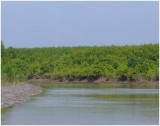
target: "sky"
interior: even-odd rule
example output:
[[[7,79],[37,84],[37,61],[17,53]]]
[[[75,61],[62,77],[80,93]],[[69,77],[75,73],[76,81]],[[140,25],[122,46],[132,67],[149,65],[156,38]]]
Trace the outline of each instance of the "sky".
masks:
[[[2,21],[1,26],[2,27],[1,32],[2,40],[6,48],[7,47],[16,47],[20,48],[29,47],[29,48],[33,47],[66,46],[84,46],[125,45],[131,45],[149,43],[159,43],[158,18],[158,2],[154,1],[142,2],[138,1],[130,2],[125,1],[121,2],[112,1],[112,2],[107,1],[99,2],[79,2],[75,1],[65,2],[60,1],[60,2],[53,1],[47,2],[40,1],[35,2],[31,1],[30,2],[20,1],[3,1],[1,5],[2,10],[1,21]]]

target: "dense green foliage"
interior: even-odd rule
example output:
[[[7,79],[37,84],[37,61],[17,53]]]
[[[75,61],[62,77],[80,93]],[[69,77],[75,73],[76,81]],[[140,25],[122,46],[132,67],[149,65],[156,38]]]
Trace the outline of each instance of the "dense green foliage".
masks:
[[[61,79],[73,80],[77,79],[79,80],[88,79],[90,82],[99,78],[106,78],[106,80],[117,80],[126,81],[149,80],[159,80],[159,44],[144,44],[146,45],[128,46],[106,46],[96,47],[98,46],[90,47],[65,47],[31,48],[12,48],[12,47],[4,49],[3,53],[2,62],[2,79],[9,81],[20,81],[35,78]]]

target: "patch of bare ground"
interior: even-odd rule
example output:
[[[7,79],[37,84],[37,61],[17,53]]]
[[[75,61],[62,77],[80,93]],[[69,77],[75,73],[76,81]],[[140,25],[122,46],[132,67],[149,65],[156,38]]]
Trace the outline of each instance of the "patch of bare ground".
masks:
[[[31,96],[38,94],[42,92],[42,88],[40,87],[28,84],[15,84],[11,85],[7,84],[9,85],[2,85],[1,88],[1,108],[2,108],[15,105],[16,104],[18,104],[30,99]]]

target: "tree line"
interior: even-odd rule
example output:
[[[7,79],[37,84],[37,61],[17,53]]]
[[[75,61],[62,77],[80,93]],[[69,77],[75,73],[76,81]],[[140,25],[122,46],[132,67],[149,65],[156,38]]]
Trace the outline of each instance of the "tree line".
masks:
[[[136,45],[114,46],[116,45],[108,46],[93,46],[65,47],[54,47],[32,48],[11,48],[13,47],[5,48],[3,42],[1,42],[1,54],[2,58],[1,65],[2,81],[23,81],[34,78],[56,79],[61,80],[66,79],[70,81],[75,80],[82,80],[87,79],[88,81],[92,81],[96,80],[100,78],[106,78],[106,80],[131,81],[137,81],[142,80],[155,81],[159,80],[159,44],[150,44]]]

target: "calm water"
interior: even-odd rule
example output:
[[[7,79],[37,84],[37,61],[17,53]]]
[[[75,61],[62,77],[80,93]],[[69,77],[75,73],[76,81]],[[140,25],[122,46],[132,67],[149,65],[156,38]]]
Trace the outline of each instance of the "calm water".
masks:
[[[44,87],[44,93],[40,95],[32,97],[32,99],[28,101],[10,108],[8,108],[2,111],[1,119],[3,125],[8,125],[13,124],[15,125],[20,124],[24,125],[26,124],[30,125],[38,124],[36,125],[64,124],[68,125],[75,124],[97,124],[95,125],[107,124],[159,124],[159,120],[158,89],[143,89],[117,88],[86,88],[71,86],[69,88],[65,87],[58,88],[52,87]]]

